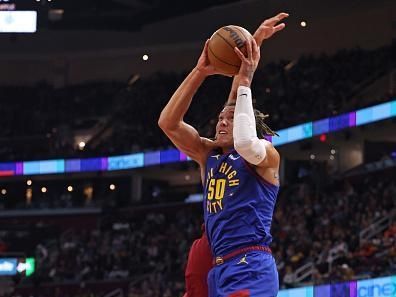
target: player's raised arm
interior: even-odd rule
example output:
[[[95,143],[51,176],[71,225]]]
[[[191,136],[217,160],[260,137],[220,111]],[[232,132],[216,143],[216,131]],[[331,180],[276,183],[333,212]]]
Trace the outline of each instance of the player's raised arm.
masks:
[[[284,29],[285,27],[285,23],[279,23],[289,16],[289,14],[282,12],[273,17],[264,20],[252,35],[256,42],[259,47],[261,47],[263,41],[272,37],[276,33]],[[239,85],[239,76],[238,74],[234,76],[232,85],[227,102],[227,104],[232,104],[233,106],[236,102],[237,92]]]
[[[193,97],[200,86],[207,76],[217,73],[214,67],[209,64],[207,57],[207,52],[208,40],[198,61],[196,66],[185,79],[175,92],[168,103],[162,111],[158,123],[160,127],[169,138],[175,145],[178,148],[201,165],[205,163],[206,156],[212,147],[213,143],[211,140],[201,137],[196,129],[184,121],[184,117],[191,103]]]
[[[233,129],[234,145],[237,152],[248,162],[259,167],[273,168],[277,168],[279,164],[279,155],[271,143],[264,139],[259,139],[257,134],[256,125],[256,121],[252,101],[252,97],[250,87],[252,80],[260,58],[260,50],[254,38],[247,46],[248,57],[246,57],[236,47],[235,49],[242,62],[239,74],[239,86],[237,92],[237,99],[234,114],[234,125]]]

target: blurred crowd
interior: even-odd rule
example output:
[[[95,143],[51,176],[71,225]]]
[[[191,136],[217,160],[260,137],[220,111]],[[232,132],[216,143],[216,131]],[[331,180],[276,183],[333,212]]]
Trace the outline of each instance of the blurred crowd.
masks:
[[[124,154],[139,151],[158,149],[170,146],[169,141],[159,129],[157,123],[160,112],[187,73],[157,73],[147,77],[133,77],[127,83],[113,82],[89,83],[77,86],[70,86],[58,89],[44,83],[33,86],[0,87],[0,94],[3,113],[0,119],[0,160],[21,160],[83,156],[96,156],[100,154]],[[393,48],[386,47],[373,50],[353,49],[340,51],[333,55],[303,56],[294,61],[281,61],[269,63],[257,70],[252,88],[257,108],[270,115],[269,124],[275,129],[281,129],[291,125],[334,115],[389,99],[388,90],[382,90],[378,95],[365,100],[358,96],[358,92],[390,72],[393,68],[391,55]],[[186,120],[194,125],[205,136],[213,136],[213,130],[217,116],[228,95],[231,84],[231,78],[215,76],[207,79],[197,94]],[[81,139],[87,145],[82,149],[78,145]]]
[[[333,179],[329,177],[319,184],[316,179],[323,173],[319,167],[312,166],[304,177],[295,183],[283,187],[277,202],[272,228],[274,240],[271,246],[278,267],[281,288],[288,288],[308,283],[316,284],[396,274],[396,227],[395,216],[386,224],[380,225],[385,227],[369,237],[360,237],[361,232],[379,220],[395,215],[396,201],[396,183],[394,179],[376,174],[367,175],[356,179]],[[48,238],[36,245],[37,272],[34,277],[35,286],[49,282],[55,283],[124,280],[129,282],[128,297],[141,297],[182,296],[184,288],[184,270],[190,245],[195,238],[199,237],[202,220],[201,203],[196,204],[178,204],[166,208],[153,206],[145,210],[128,213],[122,210],[101,215],[97,227],[84,228],[84,224],[58,233],[48,233]],[[299,280],[296,270],[310,262],[312,267],[312,274]]]
[[[372,277],[382,274],[396,273],[396,243],[395,224],[388,226],[373,237],[360,237],[360,232],[368,228],[375,222],[395,214],[396,198],[396,181],[388,177],[377,177],[373,175],[368,175],[359,181],[351,182],[347,180],[335,180],[318,187],[318,183],[314,181],[316,177],[311,178],[286,189],[278,202],[277,208],[274,216],[273,231],[275,238],[273,245],[280,272],[283,287],[294,287],[298,278],[294,271],[306,263],[312,263],[313,274],[310,280],[316,283],[327,283],[351,279],[358,277]],[[307,280],[301,278],[300,283]]]
[[[201,204],[175,204],[166,208],[153,205],[146,209],[128,213],[121,202],[117,205],[105,205],[92,200],[92,190],[99,181],[81,183],[79,191],[67,192],[63,186],[63,192],[37,193],[37,201],[26,206],[25,185],[20,192],[10,193],[19,197],[11,206],[0,201],[0,208],[68,208],[88,206],[103,207],[103,213],[97,216],[97,224],[85,223],[81,217],[76,225],[63,224],[62,231],[50,227],[32,236],[33,225],[25,222],[17,232],[0,230],[0,253],[6,253],[19,246],[37,258],[37,272],[30,278],[14,279],[18,289],[9,296],[26,296],[20,287],[35,288],[38,297],[88,297],[103,296],[105,289],[101,291],[86,288],[87,283],[121,281],[127,297],[159,297],[182,296],[184,289],[184,270],[190,245],[200,234],[202,219]],[[396,207],[396,181],[387,175],[367,174],[358,178],[343,179],[327,175],[321,166],[312,165],[296,180],[282,187],[275,210],[272,231],[274,239],[271,249],[277,262],[281,289],[308,283],[316,284],[392,274],[396,274],[396,226],[394,217],[380,226],[386,226],[368,236],[361,236],[361,232],[380,220],[392,216]],[[93,83],[56,89],[44,83],[31,87],[0,87],[0,97],[4,111],[0,121],[0,161],[11,161],[121,154],[170,147],[170,142],[157,127],[157,120],[163,107],[187,73],[158,73],[147,77],[136,77],[125,84],[113,82]],[[388,100],[394,95],[383,89],[377,96],[364,100],[356,100],[358,92],[390,72],[392,68],[391,58],[392,48],[388,47],[369,51],[360,49],[343,50],[333,55],[304,56],[295,61],[282,61],[268,64],[257,70],[252,88],[257,108],[270,115],[269,124],[274,130],[310,120],[315,120]],[[205,136],[212,136],[217,115],[226,99],[231,85],[231,78],[217,76],[209,78],[198,92],[186,119]],[[120,200],[106,182],[96,193],[107,201]],[[64,293],[59,284],[79,284],[78,293]],[[305,264],[312,272],[302,279],[297,272]],[[51,283],[57,285],[44,292],[42,288]],[[84,138],[87,146],[78,148],[77,144]]]

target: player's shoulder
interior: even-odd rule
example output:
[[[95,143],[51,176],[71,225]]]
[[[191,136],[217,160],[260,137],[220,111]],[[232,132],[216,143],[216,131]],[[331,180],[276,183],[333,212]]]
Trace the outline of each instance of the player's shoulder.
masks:
[[[199,163],[200,166],[204,166],[206,163],[208,157],[211,153],[217,149],[217,146],[215,142],[211,139],[205,137],[201,137],[201,140],[202,148],[199,154],[199,160],[195,160]]]
[[[206,146],[208,148],[214,149],[212,148],[216,147],[216,144],[214,140],[206,137],[201,137],[201,141],[205,147]]]

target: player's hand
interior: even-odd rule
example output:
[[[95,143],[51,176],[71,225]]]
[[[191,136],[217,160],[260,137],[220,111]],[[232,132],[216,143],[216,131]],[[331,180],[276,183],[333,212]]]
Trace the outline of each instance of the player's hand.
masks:
[[[205,45],[200,57],[199,58],[196,67],[196,69],[206,76],[217,74],[221,74],[214,66],[210,64],[208,57],[207,50],[208,52],[208,48],[209,38],[205,43]]]
[[[280,13],[275,16],[265,20],[261,24],[254,33],[253,36],[256,41],[257,45],[260,47],[262,44],[263,40],[268,39],[273,36],[276,32],[283,30],[285,27],[285,23],[283,23],[277,24],[281,21],[289,16],[289,14],[287,13],[281,12],[283,13]]]
[[[250,87],[253,77],[255,71],[256,71],[260,58],[260,49],[256,42],[254,38],[246,42],[247,56],[245,56],[236,46],[234,49],[236,53],[241,60],[241,65],[238,74],[239,84],[245,86]]]

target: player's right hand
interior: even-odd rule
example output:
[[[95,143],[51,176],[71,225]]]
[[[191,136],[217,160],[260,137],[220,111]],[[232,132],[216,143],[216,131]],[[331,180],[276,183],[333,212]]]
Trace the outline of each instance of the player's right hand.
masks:
[[[260,58],[260,49],[256,42],[254,38],[246,43],[247,51],[247,57],[236,47],[234,49],[236,53],[241,60],[241,65],[238,74],[239,84],[245,86],[250,87],[253,77],[258,65]]]

